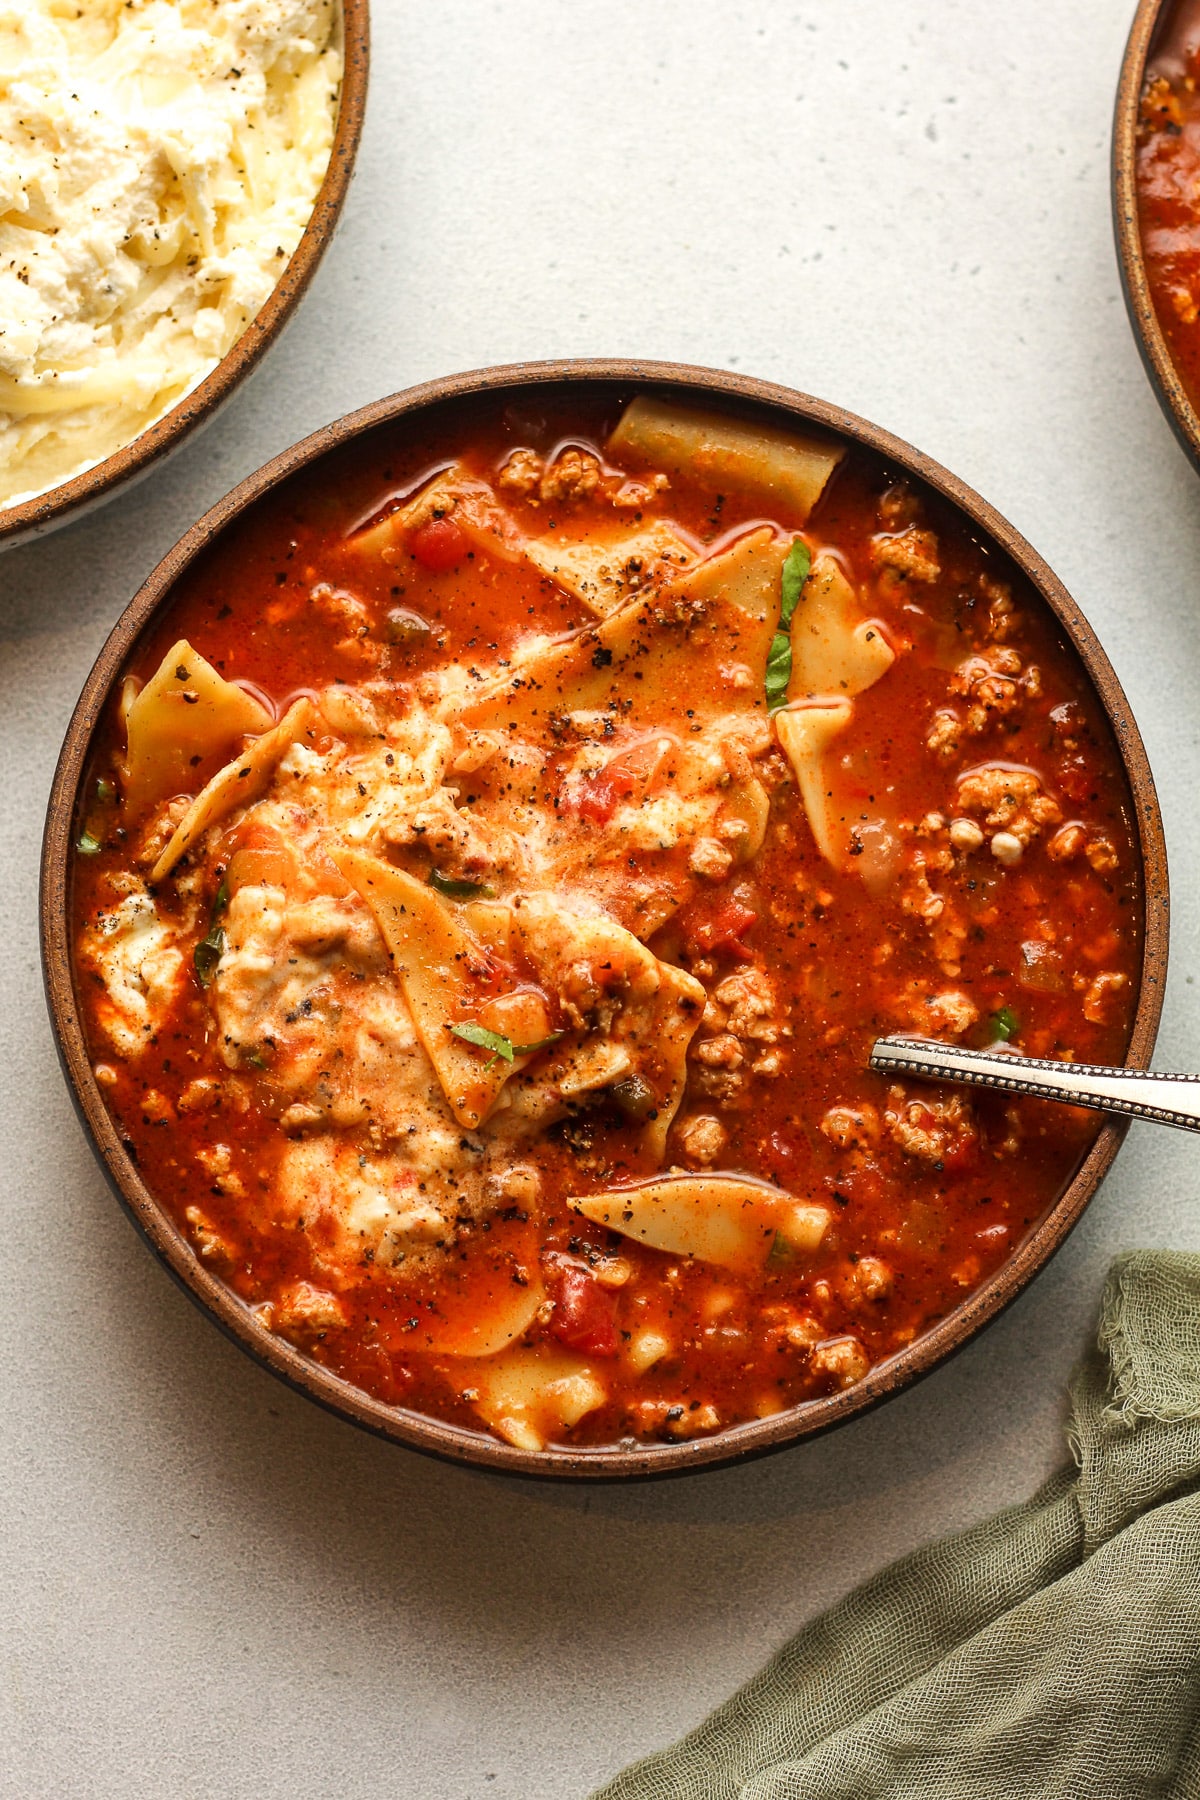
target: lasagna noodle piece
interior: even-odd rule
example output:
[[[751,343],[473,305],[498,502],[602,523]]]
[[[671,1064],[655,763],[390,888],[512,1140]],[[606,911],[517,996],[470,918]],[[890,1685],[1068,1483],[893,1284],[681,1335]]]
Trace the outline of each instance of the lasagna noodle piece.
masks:
[[[827,1208],[801,1201],[763,1181],[724,1173],[670,1175],[595,1195],[569,1198],[567,1204],[589,1220],[671,1254],[692,1257],[750,1275],[760,1273],[771,1256],[784,1261],[798,1255],[815,1253],[831,1220]]]
[[[551,745],[564,712],[584,709],[596,712],[617,709],[627,727],[659,728],[664,717],[686,717],[700,726],[731,711],[731,674],[736,672],[737,684],[732,690],[747,711],[765,711],[763,683],[767,658],[778,615],[780,573],[790,545],[767,526],[747,534],[729,548],[681,575],[667,588],[636,596],[597,625],[558,643],[543,646],[488,683],[455,712],[459,723]]]
[[[843,817],[833,791],[828,751],[853,718],[853,700],[885,676],[896,659],[878,620],[862,618],[856,593],[835,559],[825,554],[815,560],[790,623],[792,663],[785,708],[774,715],[777,737],[792,766],[817,848],[831,865],[842,867],[849,845],[838,843],[837,828]]]
[[[428,480],[409,500],[353,534],[348,544],[357,555],[395,557],[409,534],[435,519],[451,518],[478,550],[495,553],[507,561],[519,561],[525,549],[523,537],[489,485],[469,475],[463,468],[457,464]]]
[[[430,1058],[446,1099],[459,1124],[470,1130],[480,1125],[492,1111],[508,1077],[524,1065],[525,1057],[488,1056],[480,1047],[455,1035],[451,1028],[456,1021],[469,1022],[472,1009],[484,1004],[489,992],[474,972],[486,964],[489,947],[460,923],[453,909],[425,883],[367,853],[343,849],[335,854],[336,864],[373,914],[392,959],[422,1047]]]
[[[559,1074],[559,1091],[565,1094],[573,1077],[576,1093],[614,1081],[631,1071],[646,1083],[655,1104],[642,1130],[643,1147],[657,1162],[664,1156],[668,1132],[681,1103],[687,1080],[687,1050],[703,1016],[705,988],[692,975],[656,957],[635,936],[603,913],[577,913],[547,893],[524,898],[513,910],[513,926],[524,953],[548,991],[569,1002],[584,970],[594,974],[597,1006],[611,996],[611,1019],[602,1033],[586,1036],[593,1049],[590,1081],[582,1055],[550,1062],[549,1075]],[[596,1082],[594,1072],[597,1061],[606,1057],[608,1074]]]
[[[608,449],[616,456],[631,456],[664,472],[676,484],[698,485],[711,492],[740,491],[773,508],[788,522],[803,527],[845,452],[844,447],[816,437],[799,436],[792,428],[693,408],[674,398],[643,395],[630,402],[609,441]]]
[[[607,1389],[598,1371],[581,1356],[546,1345],[513,1347],[486,1361],[461,1363],[453,1371],[461,1390],[471,1395],[476,1412],[506,1441],[523,1450],[539,1452],[607,1400]]]
[[[475,550],[513,563],[525,558],[539,574],[577,598],[594,613],[603,617],[615,610],[635,590],[684,569],[698,559],[697,547],[666,520],[651,520],[632,528],[625,520],[593,522],[586,539],[569,538],[559,531],[539,537],[527,537],[490,487],[456,464],[432,477],[409,500],[353,534],[348,543],[355,554],[394,560],[402,553],[406,537],[434,519],[447,518],[457,524]]]
[[[833,742],[849,724],[853,709],[850,700],[839,700],[826,704],[791,706],[775,714],[775,725],[780,744],[792,765],[813,837],[822,855],[833,867],[841,867],[845,857],[845,847],[839,844],[836,831],[840,817],[827,780],[826,754]]]
[[[207,784],[180,822],[154,866],[151,877],[153,883],[162,880],[205,832],[238,807],[245,806],[264,792],[282,755],[310,728],[314,710],[312,700],[303,696],[292,705],[282,720],[254,740],[247,750],[229,763]]]
[[[879,621],[861,616],[857,595],[835,558],[822,554],[815,559],[792,618],[790,628],[792,667],[788,690],[788,700],[852,698],[877,682],[891,667],[896,658]]]
[[[531,1328],[546,1299],[546,1290],[539,1274],[531,1272],[523,1287],[515,1282],[508,1264],[501,1262],[490,1269],[484,1282],[475,1284],[463,1302],[443,1291],[439,1293],[437,1315],[423,1321],[420,1344],[433,1354],[469,1358],[490,1358],[502,1354]],[[536,1268],[536,1245],[529,1260]]]
[[[198,768],[227,753],[241,736],[266,732],[273,721],[263,705],[238,685],[226,679],[183,638],[169,649],[155,674],[130,701],[125,711],[126,745],[124,800],[129,818],[135,820],[145,811],[176,794],[194,792]]]
[[[586,539],[562,542],[561,534],[527,541],[524,552],[538,571],[584,603],[594,613],[604,618],[618,608],[635,590],[682,571],[698,559],[697,549],[666,521],[652,520],[632,531],[619,522],[606,528],[593,524]]]

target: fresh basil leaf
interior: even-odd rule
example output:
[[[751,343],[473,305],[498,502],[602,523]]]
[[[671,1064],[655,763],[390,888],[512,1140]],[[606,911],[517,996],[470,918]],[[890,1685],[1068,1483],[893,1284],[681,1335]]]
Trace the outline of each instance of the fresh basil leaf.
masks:
[[[428,884],[444,896],[455,898],[466,898],[478,896],[491,897],[494,893],[494,889],[485,883],[445,876],[435,868],[430,870],[428,877]]]
[[[224,952],[226,941],[224,932],[217,922],[220,916],[228,907],[229,893],[226,875],[222,873],[210,913],[208,933],[195,947],[193,959],[196,973],[202,987],[206,987],[211,983],[221,956]]]
[[[551,1034],[544,1038],[535,1042],[522,1044],[516,1044],[512,1046],[514,1056],[525,1056],[534,1054],[558,1042],[566,1034],[560,1031]]]
[[[1012,1008],[1004,1006],[989,1019],[992,1042],[1007,1041],[1014,1037],[1020,1030],[1020,1020]]]
[[[516,1053],[510,1040],[501,1034],[493,1032],[482,1026],[472,1022],[448,1026],[451,1034],[472,1045],[493,1051],[492,1061],[499,1059],[511,1063]]]
[[[792,666],[792,656],[790,636],[784,631],[777,631],[771,643],[766,666],[765,689],[768,711],[773,712],[780,709],[786,702]]]
[[[765,1265],[767,1272],[774,1273],[789,1267],[795,1262],[797,1253],[795,1248],[782,1233],[775,1231]]]
[[[796,538],[783,566],[781,580],[781,601],[780,624],[782,629],[786,629],[790,623],[797,606],[811,567],[811,557],[807,546],[802,539]]]
[[[85,828],[81,833],[77,841],[76,848],[79,854],[90,856],[97,854],[102,848],[101,841]]]
[[[791,642],[788,629],[798,604],[811,567],[811,557],[807,546],[802,539],[796,538],[787,556],[781,574],[780,623],[770,646],[765,677],[765,689],[768,711],[773,712],[785,705],[792,666]]]
[[[218,926],[213,926],[205,937],[196,946],[193,959],[197,977],[202,987],[207,987],[211,983],[224,950],[226,941],[223,929]]]

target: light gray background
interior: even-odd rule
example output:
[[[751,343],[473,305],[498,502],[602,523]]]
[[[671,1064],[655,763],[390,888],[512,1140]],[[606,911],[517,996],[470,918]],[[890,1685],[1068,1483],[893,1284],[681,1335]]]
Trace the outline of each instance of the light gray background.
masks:
[[[25,1799],[387,1796],[405,1800],[579,1800],[595,1780],[694,1723],[809,1616],[894,1555],[1027,1493],[1060,1458],[1063,1382],[1087,1335],[1104,1267],[1121,1246],[1198,1244],[1193,1140],[1137,1127],[1078,1233],[1022,1301],[967,1353],[908,1396],[830,1438],[741,1470],[625,1492],[513,1484],[440,1466],[362,1436],[286,1392],[216,1334],[152,1263],[105,1189],[72,1113],[44,1022],[35,933],[36,867],[44,799],[70,707],[110,624],[154,563],[204,507],[291,440],[349,408],[428,376],[528,356],[630,353],[735,367],[841,402],[902,434],[963,475],[1026,532],[1072,589],[1103,637],[1144,729],[1165,812],[1175,889],[1174,961],[1158,1066],[1200,1066],[1195,1010],[1200,753],[1200,491],[1144,380],[1120,298],[1108,216],[1108,120],[1132,0],[824,0],[748,5],[722,0],[445,1],[434,8],[377,0],[369,122],[343,229],[287,339],[211,430],[135,492],[75,526],[0,560],[2,974],[0,1332],[7,1380],[0,1429],[0,1792]]]

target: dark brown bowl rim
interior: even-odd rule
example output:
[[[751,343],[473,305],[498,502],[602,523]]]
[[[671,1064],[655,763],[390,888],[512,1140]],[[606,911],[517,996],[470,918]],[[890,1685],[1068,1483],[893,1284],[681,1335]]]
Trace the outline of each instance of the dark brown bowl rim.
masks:
[[[1137,200],[1136,169],[1138,113],[1148,60],[1164,16],[1178,0],[1140,0],[1123,56],[1115,103],[1112,144],[1112,199],[1114,228],[1123,294],[1140,355],[1160,405],[1178,439],[1195,466],[1200,470],[1200,415],[1190,399],[1172,355],[1155,308],[1144,257]]]
[[[163,559],[122,614],[97,659],[70,721],[51,791],[43,847],[40,922],[45,986],[57,1047],[79,1113],[114,1190],[151,1248],[194,1300],[244,1349],[294,1388],[353,1423],[394,1441],[452,1461],[523,1476],[618,1479],[672,1475],[717,1466],[762,1454],[847,1421],[915,1382],[964,1345],[1020,1293],[1074,1227],[1114,1158],[1127,1124],[1109,1120],[1057,1203],[993,1277],[913,1345],[875,1368],[853,1388],[692,1443],[534,1453],[371,1399],[259,1325],[248,1306],[208,1272],[142,1181],[114,1128],[90,1064],[73,986],[69,920],[70,871],[80,790],[94,731],[136,639],[192,559],[252,503],[297,470],[372,428],[452,400],[552,384],[649,385],[771,410],[789,421],[828,428],[905,469],[946,499],[1017,565],[1056,615],[1093,681],[1111,725],[1132,794],[1144,889],[1145,925],[1141,977],[1126,1065],[1148,1066],[1162,1005],[1168,947],[1167,861],[1160,814],[1149,763],[1124,693],[1092,629],[1062,584],[1017,531],[959,479],[891,434],[838,407],[774,384],[735,374],[669,363],[601,359],[518,364],[473,371],[426,383],[359,409],[306,438],[253,473],[198,521]]]
[[[119,490],[148,474],[196,428],[209,420],[253,370],[283,330],[307,290],[336,228],[348,191],[364,123],[369,69],[369,0],[340,0],[344,59],[337,120],[329,163],[304,233],[266,302],[251,323],[204,381],[134,439],[92,467],[34,497],[0,509],[0,551],[24,539],[43,534],[114,497]]]

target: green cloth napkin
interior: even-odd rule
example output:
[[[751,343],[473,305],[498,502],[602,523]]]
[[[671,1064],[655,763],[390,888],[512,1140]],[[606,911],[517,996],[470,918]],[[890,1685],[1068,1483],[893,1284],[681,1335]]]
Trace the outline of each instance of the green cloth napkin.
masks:
[[[1075,1465],[1052,1478],[1030,1501],[910,1556],[867,1583],[801,1632],[767,1668],[679,1744],[628,1769],[593,1800],[1051,1800],[1127,1800],[1200,1794],[1200,1255],[1136,1252],[1116,1261],[1106,1281],[1096,1350],[1074,1377],[1068,1439]]]

